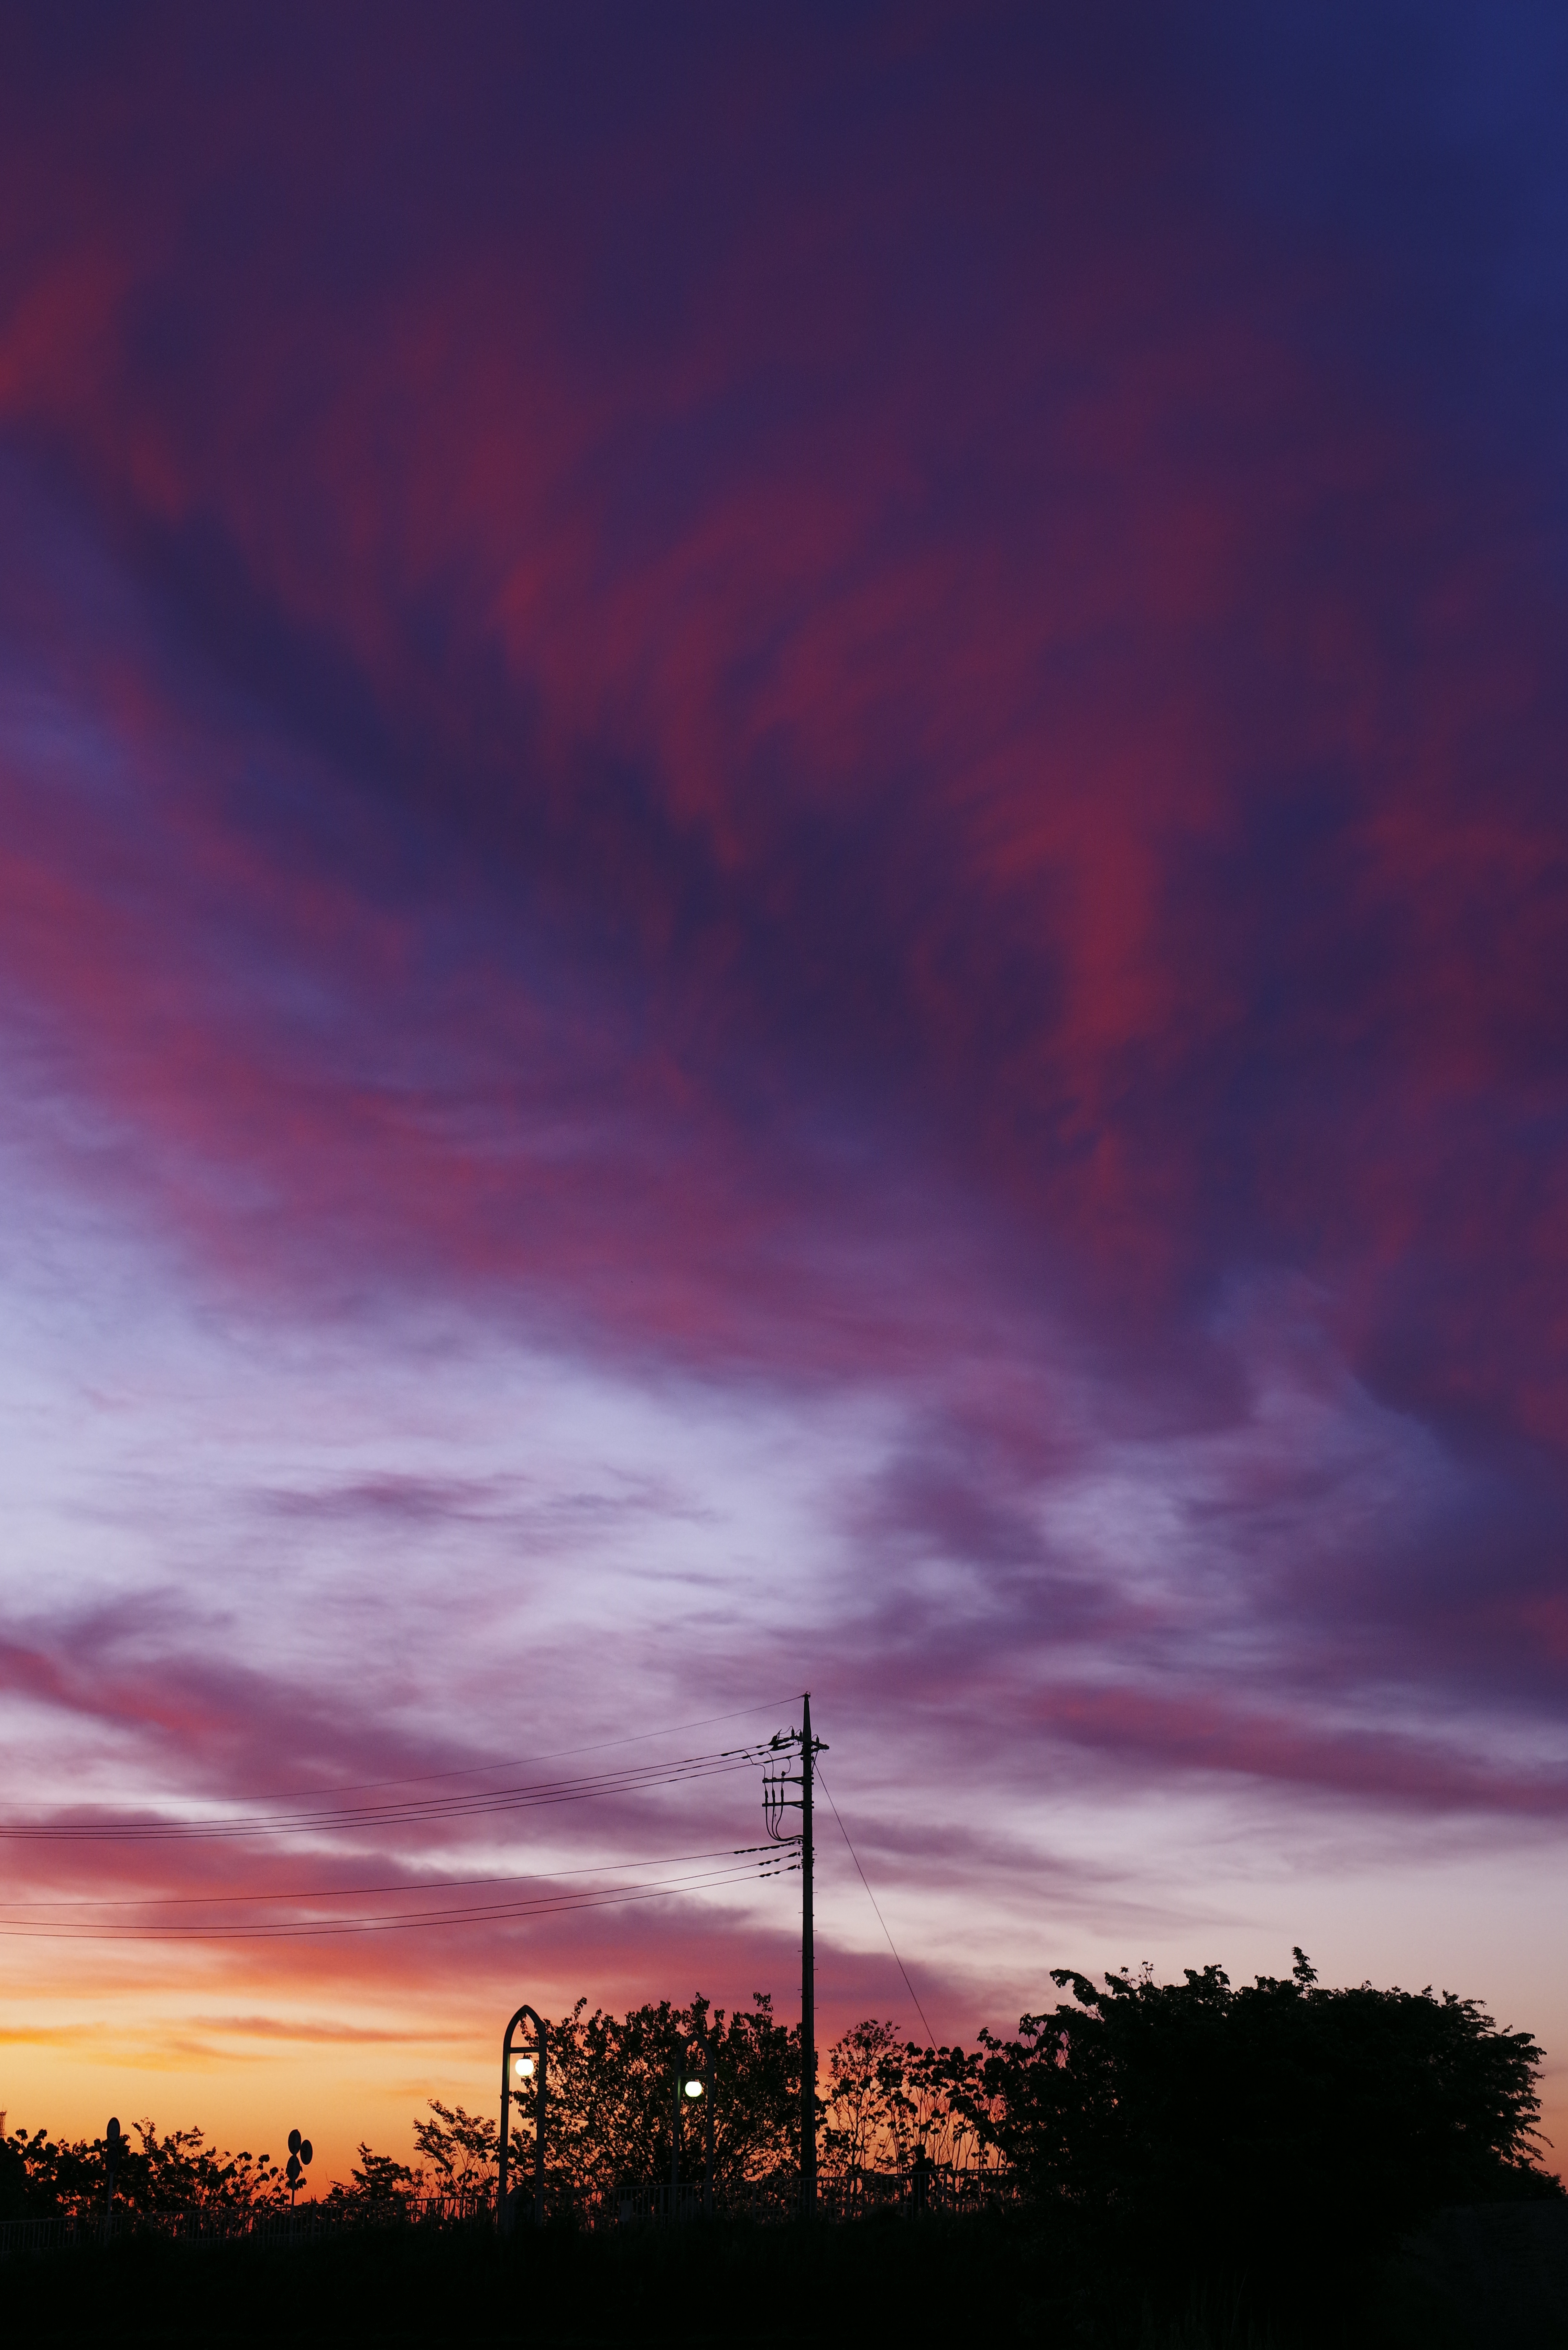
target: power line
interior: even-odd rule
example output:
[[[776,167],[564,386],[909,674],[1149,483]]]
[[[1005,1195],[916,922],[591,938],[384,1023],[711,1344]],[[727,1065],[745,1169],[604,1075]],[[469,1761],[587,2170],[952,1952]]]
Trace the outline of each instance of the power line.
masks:
[[[857,1869],[918,2012],[933,2051],[936,2043],[920,2002],[857,1856],[838,1808],[818,1764],[816,1774],[824,1788]]]
[[[332,1806],[315,1810],[189,1820],[30,1821],[0,1823],[0,1840],[63,1843],[174,1841],[331,1833],[401,1825],[431,1825],[447,1821],[614,1794],[631,1795],[754,1767],[761,1751],[746,1748],[681,1758],[668,1764],[628,1764],[609,1772],[458,1794],[364,1806]]]
[[[607,1906],[624,1900],[648,1898],[749,1879],[753,1871],[731,1869],[697,1872],[633,1887],[587,1889],[560,1898],[492,1904],[472,1903],[418,1911],[396,1911],[336,1919],[281,1919],[233,1928],[57,1925],[47,1919],[0,1929],[13,1939],[103,1939],[167,1942],[307,1938],[451,1924],[487,1923],[556,1911]]]
[[[279,1802],[303,1799],[317,1795],[333,1796],[377,1791],[381,1788],[433,1783],[452,1778],[530,1767],[535,1763],[644,1742],[761,1712],[774,1713],[791,1699],[769,1701],[616,1739],[599,1741],[519,1758],[507,1758],[431,1773],[415,1773],[363,1783],[348,1783],[333,1787],[273,1791],[266,1794],[235,1800]]]
[[[0,1925],[0,1938],[161,1942],[327,1938],[347,1934],[431,1929],[442,1926],[484,1924],[707,1891],[727,1885],[751,1882],[788,1872],[799,1865],[793,1856],[765,1855],[747,1867],[703,1871],[640,1886],[592,1889],[534,1901],[465,1905],[415,1913],[393,1912],[354,1918],[280,1921],[229,1929],[58,1926],[41,1920],[22,1926]]]
[[[0,1903],[0,1938],[160,1942],[293,1939],[483,1925],[710,1891],[786,1873],[800,1866],[798,1857],[770,1845],[523,1874],[407,1879],[383,1885],[164,1896],[50,1898]],[[402,1826],[426,1827],[537,1806],[608,1796],[631,1797],[756,1767],[772,1748],[748,1746],[534,1782],[364,1804],[344,1804],[340,1795],[398,1789],[521,1767],[517,1762],[473,1766],[329,1791],[333,1799],[306,1808],[191,1818],[15,1819],[0,1823],[0,1839],[16,1843],[134,1843],[313,1835]],[[677,1866],[685,1873],[631,1885],[587,1887],[494,1902],[468,1901],[346,1917],[257,1918],[227,1927],[184,1921],[149,1926],[146,1916],[171,1909],[307,1908],[330,1901],[472,1887],[558,1884],[559,1878]],[[675,1734],[667,1730],[556,1751],[563,1758]],[[763,1711],[758,1706],[674,1726],[676,1731]],[[103,1912],[142,1912],[136,1921],[116,1922]],[[68,1918],[36,1914],[64,1908],[77,1913]]]
[[[352,1887],[315,1887],[241,1893],[226,1892],[177,1896],[150,1892],[130,1897],[55,1896],[0,1902],[0,1919],[13,1912],[51,1908],[113,1909],[123,1908],[149,1909],[330,1900],[407,1892],[451,1890],[475,1886],[497,1886],[555,1881],[564,1877],[586,1875],[612,1875],[627,1868],[673,1866],[690,1862],[771,1853],[775,1847],[767,1846],[721,1849],[691,1855],[645,1856],[619,1863],[600,1863],[522,1873],[398,1880],[385,1884]]]

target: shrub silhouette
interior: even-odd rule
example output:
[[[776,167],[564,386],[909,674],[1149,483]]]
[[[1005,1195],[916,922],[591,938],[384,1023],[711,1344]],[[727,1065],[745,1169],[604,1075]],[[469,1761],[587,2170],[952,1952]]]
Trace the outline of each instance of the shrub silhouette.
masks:
[[[1563,2190],[1535,2161],[1541,2051],[1529,2033],[1499,2030],[1480,2002],[1427,1990],[1324,1989],[1299,1948],[1292,1977],[1234,1987],[1219,1966],[1187,1970],[1181,1983],[1158,1984],[1149,1972],[1108,1975],[1103,1991],[1074,1970],[1052,1970],[1074,2001],[1022,2019],[1018,2039],[1002,2042],[982,2032],[978,2057],[948,2051],[950,2092],[1037,2196],[1127,2222],[1146,2247],[1189,2254],[1200,2246],[1233,2265],[1372,2253],[1440,2205]]]
[[[153,2122],[141,2118],[122,2143],[115,2168],[115,2203],[123,2213],[152,2213],[199,2209],[240,2212],[270,2209],[288,2201],[282,2171],[266,2154],[220,2152],[207,2143],[201,2128],[174,2129],[160,2138]],[[106,2140],[56,2141],[42,2128],[31,2133],[20,2128],[0,2142],[0,2217],[101,2214],[108,2180]]]

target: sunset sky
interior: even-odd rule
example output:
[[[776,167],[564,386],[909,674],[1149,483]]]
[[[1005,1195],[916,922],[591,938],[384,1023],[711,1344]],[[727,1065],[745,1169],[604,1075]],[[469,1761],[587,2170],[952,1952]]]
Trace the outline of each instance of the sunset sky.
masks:
[[[427,2096],[493,2106],[501,2026],[518,2002],[798,1999],[797,1888],[719,1858],[763,1835],[756,1770],[526,1809],[436,1810],[436,1799],[715,1752],[789,1725],[809,1687],[830,1786],[933,2031],[967,2040],[1053,1998],[1049,1966],[1201,1965],[1452,1987],[1546,2043],[1548,2128],[1568,2154],[1568,18],[1558,5],[393,6],[10,8],[0,35],[0,1726],[3,1875],[0,2108],[72,2136],[141,2114],[273,2153],[302,2125],[329,2176],[361,2139],[401,2156]],[[821,1820],[818,1996],[824,2022],[919,2020],[830,1811]],[[517,1907],[680,1872],[727,1879],[595,1908]],[[82,1836],[84,1825],[245,1820],[246,1835]],[[503,1914],[280,1935],[468,1901]],[[325,1799],[379,1816],[302,1828]]]

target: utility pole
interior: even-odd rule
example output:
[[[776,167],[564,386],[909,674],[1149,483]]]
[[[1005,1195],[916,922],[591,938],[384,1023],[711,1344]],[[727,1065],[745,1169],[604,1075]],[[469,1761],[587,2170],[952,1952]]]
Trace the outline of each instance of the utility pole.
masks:
[[[799,1846],[803,1877],[800,2167],[802,2214],[808,2219],[815,2214],[816,2199],[816,2064],[815,2036],[815,1970],[813,1892],[814,1846],[813,1816],[815,1757],[826,1746],[812,1734],[809,1692],[804,1695],[802,1729],[778,1732],[760,1753],[764,1762],[763,1805],[766,1831],[774,1843]],[[799,1808],[803,1825],[798,1835],[784,1827],[785,1813]],[[787,1769],[787,1758],[798,1744],[802,1764],[798,1778]],[[797,1800],[785,1791],[795,1785],[801,1790]]]
[[[802,1918],[802,2025],[801,2189],[803,2218],[815,2216],[816,2194],[816,2147],[813,1877],[813,1804],[814,1750],[808,1691],[803,1699],[803,1724],[801,1743],[803,1906]]]

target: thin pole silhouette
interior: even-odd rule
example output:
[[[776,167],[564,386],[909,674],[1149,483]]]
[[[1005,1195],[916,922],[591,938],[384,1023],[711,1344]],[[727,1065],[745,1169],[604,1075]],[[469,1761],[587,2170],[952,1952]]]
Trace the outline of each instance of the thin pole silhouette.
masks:
[[[545,2186],[544,2168],[547,2067],[547,2028],[544,2020],[531,2005],[523,2003],[507,2024],[503,2047],[501,2120],[496,2219],[498,2232],[505,2232],[510,2225],[506,2210],[507,2179],[509,2158],[512,2042],[517,2027],[526,2018],[533,2022],[536,2035],[538,2078],[535,2102],[535,2214],[536,2223],[543,2223]]]
[[[802,2091],[801,2119],[801,2183],[803,2216],[809,2219],[815,2214],[816,2199],[816,2129],[813,1873],[814,1857],[813,1813],[814,1752],[809,1692],[803,1699],[802,1769],[803,1844],[802,2017],[801,2038]]]

